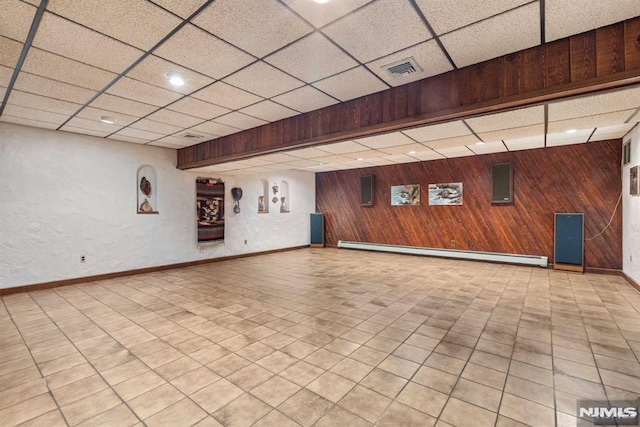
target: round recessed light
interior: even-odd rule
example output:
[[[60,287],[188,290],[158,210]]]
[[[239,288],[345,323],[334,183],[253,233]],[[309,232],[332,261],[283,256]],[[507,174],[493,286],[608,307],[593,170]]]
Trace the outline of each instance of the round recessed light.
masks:
[[[164,74],[166,75],[164,76],[168,79],[169,83],[175,86],[182,86],[186,83],[186,78],[182,75],[178,73],[172,72]]]
[[[565,132],[567,133],[576,133],[577,131],[577,129],[570,129]]]
[[[100,119],[101,122],[108,124],[113,124],[115,123],[115,119],[111,117],[107,116],[101,116]]]
[[[476,145],[481,145],[486,144],[482,141],[478,141],[477,143],[476,141]]]
[[[315,2],[320,4],[324,4],[329,2],[329,0],[314,0]]]
[[[364,159],[360,157],[355,160],[359,161],[363,161]]]
[[[409,150],[408,154],[414,154],[417,152],[414,150],[410,151]]]

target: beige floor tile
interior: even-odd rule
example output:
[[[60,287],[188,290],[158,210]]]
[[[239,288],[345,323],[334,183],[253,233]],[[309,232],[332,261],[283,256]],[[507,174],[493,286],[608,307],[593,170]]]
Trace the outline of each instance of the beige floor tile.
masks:
[[[88,363],[83,363],[83,364],[67,369],[45,377],[48,387],[53,390],[97,374],[94,368]]]
[[[466,402],[486,409],[492,412],[497,412],[502,394],[501,391],[495,389],[475,382],[460,378],[453,391],[450,396]]]
[[[178,378],[192,371],[201,367],[202,365],[189,357],[184,356],[176,360],[167,364],[157,368],[156,371],[163,378],[168,381]]]
[[[404,378],[409,379],[413,376],[420,366],[420,364],[395,356],[391,355],[388,357],[377,366],[380,369],[384,370],[393,374]]]
[[[555,410],[524,399],[505,393],[500,406],[499,414],[534,427],[546,427],[555,424]]]
[[[481,366],[470,363],[464,368],[461,377],[492,387],[499,390],[503,389],[505,383],[506,377],[505,373]]]
[[[391,353],[396,350],[396,349],[400,344],[400,342],[379,336],[375,336],[370,340],[365,343],[365,346],[371,348],[382,351],[386,353]]]
[[[388,408],[385,413],[381,416],[376,425],[380,427],[414,426],[427,427],[435,425],[436,419],[424,413],[402,404],[396,401],[394,401]]]
[[[356,383],[330,372],[326,372],[306,386],[306,388],[322,397],[335,403],[339,401],[343,397],[354,387]]]
[[[474,350],[469,360],[472,363],[506,373],[508,371],[510,359],[500,356],[478,350]]]
[[[298,362],[298,359],[285,353],[278,351],[276,351],[268,355],[257,361],[256,364],[274,373],[278,373],[282,371],[292,365]]]
[[[359,382],[371,372],[374,368],[371,366],[366,364],[349,358],[345,358],[340,362],[330,369],[330,371],[343,377],[355,382]]]
[[[252,363],[250,361],[234,353],[232,353],[206,365],[210,369],[217,374],[223,377],[230,375],[235,372],[246,366],[250,365]]]
[[[452,397],[448,401],[443,411],[442,412],[441,419],[450,424],[456,426],[465,426],[471,419],[473,426],[493,426],[495,423],[497,415],[496,413],[465,402]]]
[[[289,344],[293,343],[296,339],[288,335],[280,333],[277,333],[261,340],[262,343],[271,347],[275,349],[281,349]]]
[[[29,382],[36,379],[41,379],[40,371],[34,366],[29,368],[23,369],[15,372],[0,376],[0,392],[16,387]]]
[[[306,389],[302,389],[278,407],[278,410],[291,419],[301,425],[307,427],[312,425],[320,418],[324,415],[333,407],[333,403]]]
[[[408,381],[405,379],[379,369],[375,369],[363,379],[360,384],[372,390],[391,398],[395,398]]]
[[[92,376],[53,390],[52,393],[57,403],[60,407],[65,406],[91,395],[98,392],[109,388],[109,385],[98,375],[94,375]]]
[[[251,394],[252,394],[275,408],[282,403],[298,391],[302,387],[279,376],[274,376],[260,385],[251,390]]]
[[[457,376],[423,365],[412,379],[412,381],[428,387],[446,394],[450,394],[454,386],[458,380]]]
[[[599,368],[621,373],[621,374],[630,375],[636,377],[640,377],[640,364],[636,362],[630,362],[599,355],[595,355],[595,362],[598,367]]]
[[[67,421],[71,425],[76,425],[119,405],[123,402],[121,400],[110,388],[91,395],[68,405],[60,407]]]
[[[554,364],[556,359],[562,359],[575,362],[581,363],[586,365],[595,366],[595,363],[593,355],[590,351],[583,351],[557,345],[554,344],[553,349]]]
[[[246,391],[248,391],[261,384],[273,376],[273,372],[267,370],[253,363],[240,369],[227,377],[227,379],[237,386]]]
[[[274,349],[260,342],[256,342],[236,352],[238,355],[253,362],[254,362],[274,352]]]
[[[367,347],[361,347],[352,353],[349,357],[352,359],[356,360],[374,367],[381,363],[388,355],[389,353]]]
[[[65,427],[68,425],[64,419],[61,412],[57,409],[48,412],[37,417],[31,419],[21,424],[20,423],[20,427],[40,427],[44,426],[49,427]]]
[[[335,406],[331,409],[313,426],[320,427],[333,427],[338,426],[361,427],[368,427],[373,425],[369,422],[368,422],[349,411],[339,406]]]
[[[279,374],[280,376],[301,386],[305,386],[325,372],[324,370],[308,363],[304,361],[299,361],[299,362],[286,369]]]
[[[165,380],[153,371],[149,371],[125,381],[113,387],[116,392],[123,400],[128,401],[137,397],[166,383]]]
[[[465,366],[465,362],[459,359],[444,355],[436,353],[432,353],[427,359],[424,365],[447,372],[454,375],[460,375]]]
[[[554,399],[554,393],[552,388],[548,387],[510,375],[509,374],[505,388],[505,392],[552,408],[555,408]]]
[[[341,338],[351,341],[355,343],[363,345],[372,338],[374,337],[374,334],[355,329],[351,329],[353,330],[348,331],[341,335]]]
[[[325,370],[328,370],[339,362],[345,358],[342,355],[328,351],[324,349],[320,349],[305,358],[304,361]]]
[[[424,362],[431,353],[431,351],[427,350],[407,344],[401,344],[393,353],[393,355],[415,362],[420,364]]]
[[[139,360],[134,360],[103,372],[102,375],[109,384],[113,386],[149,371],[149,368],[144,363]]]
[[[254,427],[297,427],[300,425],[295,422],[280,412],[276,410],[272,410],[272,411],[254,424]]]
[[[271,407],[253,396],[249,394],[244,394],[214,413],[213,417],[225,426],[232,427],[248,427],[271,411]]]
[[[42,379],[34,379],[32,380],[21,384],[16,387],[0,392],[0,410],[14,405],[24,401],[46,393],[49,391],[45,383]]]
[[[133,412],[124,404],[121,404],[100,414],[79,424],[79,426],[85,427],[94,426],[104,426],[108,425],[119,426],[131,426],[140,421]]]
[[[448,396],[444,394],[412,382],[409,382],[407,385],[398,396],[396,400],[404,404],[427,414],[433,417],[438,417],[447,400]]]
[[[553,371],[548,370],[516,361],[512,361],[509,370],[509,374],[534,382],[550,387],[553,387]]]
[[[211,414],[220,408],[244,393],[243,390],[233,384],[225,379],[220,379],[220,380],[202,389],[190,396],[197,404]]]
[[[168,407],[184,398],[184,394],[183,394],[170,384],[164,384],[135,398],[127,403],[140,419],[145,419]]]
[[[640,378],[628,375],[622,374],[618,372],[610,371],[606,369],[599,369],[604,384],[636,393],[640,393]]]
[[[561,391],[585,397],[594,400],[602,400],[606,398],[602,384],[560,374],[554,374],[554,387],[556,391]]]
[[[342,407],[372,423],[374,423],[386,409],[392,401],[392,400],[367,388],[358,385],[351,390],[339,403]]]
[[[26,400],[0,410],[0,419],[2,423],[8,426],[17,425],[44,414],[57,409],[56,404],[49,394],[42,394],[42,395]]]
[[[190,395],[207,386],[219,380],[221,377],[206,367],[201,367],[171,381],[171,382],[176,388],[186,395]]]
[[[305,342],[298,340],[282,348],[281,351],[299,359],[304,359],[304,358],[318,350],[319,347]]]

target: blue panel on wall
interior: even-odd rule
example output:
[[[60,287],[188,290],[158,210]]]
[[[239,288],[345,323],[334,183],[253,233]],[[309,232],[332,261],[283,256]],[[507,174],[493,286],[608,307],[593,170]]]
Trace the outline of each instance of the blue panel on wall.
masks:
[[[583,262],[583,246],[584,242],[583,231],[583,225],[584,215],[580,213],[574,213],[570,214],[564,213],[555,213],[555,263],[562,264],[569,264],[578,266],[582,266]]]
[[[310,224],[310,243],[313,245],[324,245],[324,221],[322,213],[311,213]]]

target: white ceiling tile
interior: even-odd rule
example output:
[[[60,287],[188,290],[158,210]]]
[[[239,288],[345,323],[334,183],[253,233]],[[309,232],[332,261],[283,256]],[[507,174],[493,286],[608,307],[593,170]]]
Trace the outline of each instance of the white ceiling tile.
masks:
[[[149,141],[146,139],[144,139],[128,136],[118,134],[114,134],[107,137],[109,139],[118,141],[123,142],[127,142],[141,144],[147,144]]]
[[[397,146],[405,145],[414,143],[414,141],[405,135],[399,132],[393,132],[391,133],[376,135],[369,137],[356,139],[355,141],[365,146],[376,149],[379,148]]]
[[[319,157],[327,156],[327,152],[316,148],[305,148],[286,152],[288,155],[301,158],[307,159],[311,159]]]
[[[472,133],[462,121],[456,121],[445,123],[425,126],[411,129],[403,130],[402,132],[418,142],[422,142],[445,139],[460,136],[471,135]]]
[[[50,0],[47,6],[48,10],[102,33],[144,50],[149,50],[181,22],[179,18],[145,0],[111,0],[107,2],[100,0],[82,0],[81,5],[75,0]]]
[[[14,88],[22,91],[76,103],[83,104],[88,101],[91,97],[95,95],[96,91],[86,89],[42,77],[36,76],[25,72],[21,72],[16,80]]]
[[[277,163],[281,163],[298,160],[300,158],[298,157],[292,156],[287,153],[273,153],[275,154],[270,154],[258,157],[261,159],[267,161],[272,164]],[[326,155],[326,153],[322,154]]]
[[[126,126],[136,121],[140,117],[137,117],[107,110],[93,107],[86,107],[79,112],[76,116],[91,120],[98,121],[102,117],[109,117],[115,120],[115,125]]]
[[[411,143],[411,144],[395,146],[386,147],[377,149],[379,152],[390,155],[397,154],[406,154],[413,155],[422,152],[431,152],[432,150],[428,148],[423,145],[416,143]]]
[[[116,74],[91,66],[51,53],[35,48],[31,48],[28,53],[22,68],[22,70],[30,73],[82,87],[95,90],[100,90],[103,88],[117,76]]]
[[[182,97],[183,95],[173,92],[132,79],[126,77],[122,77],[113,85],[107,91],[107,93],[129,99],[153,105],[160,107],[168,104]]]
[[[458,67],[463,67],[534,46],[540,44],[540,27],[539,23],[540,15],[538,2],[533,2],[528,5],[480,22],[445,35],[440,38],[444,46]]]
[[[317,28],[321,27],[341,17],[371,1],[372,0],[346,0],[334,1],[322,4],[317,3],[313,1],[303,0],[284,0],[284,3],[290,7]]]
[[[104,93],[89,105],[91,106],[100,109],[116,112],[121,112],[125,114],[137,117],[142,117],[147,115],[157,109],[157,107],[151,105],[138,102],[112,95]]]
[[[485,141],[493,141],[509,139],[522,138],[542,134],[544,134],[544,123],[533,125],[514,128],[498,130],[489,132],[480,133],[477,135]]]
[[[196,27],[192,25],[186,25],[153,53],[156,55],[214,78],[218,79],[230,74],[254,61],[253,57]],[[212,52],[216,54],[206,54]]]
[[[583,129],[573,133],[569,133],[563,132],[559,133],[547,134],[546,145],[548,147],[558,146],[565,145],[583,143],[587,142],[588,138],[592,133],[594,129]]]
[[[102,132],[100,131],[83,128],[79,128],[67,125],[64,126],[64,127],[60,129],[62,131],[76,133],[84,135],[87,135],[99,137],[105,137],[110,134],[108,133],[110,132]]]
[[[4,36],[24,43],[27,37],[34,17],[37,9],[33,6],[22,2],[18,0],[1,0],[0,7],[3,11],[0,14],[0,36]]]
[[[636,0],[617,0],[613,1],[589,0],[582,0],[578,2],[571,0],[554,0],[545,2],[545,36],[547,42],[555,40],[601,27],[640,15],[640,3]]]
[[[364,159],[366,160],[374,158],[378,158],[382,156],[386,156],[387,154],[386,153],[382,153],[376,150],[367,149],[362,151],[344,154],[343,155],[343,156],[348,157],[354,160],[360,159]]]
[[[265,61],[283,70],[308,83],[315,81],[357,66],[359,64],[346,54],[320,33],[316,32],[302,39],[266,58]]]
[[[129,127],[120,130],[113,136],[116,137],[120,136],[137,138],[137,139],[150,141],[160,139],[167,135],[154,132],[145,131],[145,130],[136,129]]]
[[[412,82],[449,71],[453,69],[451,64],[435,40],[428,41],[365,64],[369,69],[392,86],[397,86]],[[387,71],[390,65],[397,65],[412,57],[421,68],[421,70],[400,76],[391,76]]]
[[[152,114],[147,117],[148,119],[153,120],[157,122],[165,123],[183,128],[186,128],[194,126],[204,121],[200,118],[166,109],[162,109]]]
[[[474,155],[474,153],[469,150],[465,145],[461,147],[456,147],[444,148],[436,149],[439,153],[448,158],[461,157]]]
[[[580,117],[590,116],[617,111],[637,108],[640,104],[640,86],[627,89],[606,93],[582,97],[559,102],[549,103],[548,110],[549,121],[557,121]]]
[[[258,103],[242,109],[239,111],[249,115],[269,122],[273,122],[299,114],[298,112],[278,104],[269,100],[265,100]]]
[[[505,145],[500,141],[495,142],[487,142],[482,144],[478,144],[468,145],[468,148],[477,155],[488,154],[508,151]]]
[[[229,109],[190,97],[186,97],[166,107],[167,109],[207,120],[223,115],[231,111]]]
[[[200,131],[204,132],[218,136],[224,136],[239,132],[242,130],[240,129],[217,123],[210,121],[208,121],[191,128],[195,131]]]
[[[0,65],[6,66],[13,70],[15,67],[20,56],[21,52],[23,48],[23,43],[18,42],[4,37],[0,37]]]
[[[240,129],[247,129],[260,126],[268,123],[266,121],[237,112],[232,112],[226,115],[218,117],[213,120],[217,123],[220,123],[225,125],[234,127]]]
[[[288,44],[310,32],[312,28],[283,5],[276,0],[244,0],[240,3],[236,0],[217,0],[195,18],[192,22],[234,45],[258,57],[262,57]]]
[[[604,140],[622,138],[628,132],[632,129],[635,123],[626,123],[628,124],[623,124],[611,126],[598,127],[594,133],[591,137],[589,141],[592,142]]]
[[[214,80],[206,76],[173,63],[153,55],[149,55],[139,64],[126,75],[129,77],[168,90],[185,94],[191,93],[214,82]],[[175,86],[169,83],[166,75],[169,73],[180,73],[185,79],[185,84],[181,86]]]
[[[151,0],[155,3],[174,13],[183,18],[187,18],[192,14],[200,7],[208,1],[206,0]]]
[[[169,142],[169,138],[175,138],[175,144],[184,144],[185,146],[189,146],[201,143],[207,141],[215,139],[219,136],[211,134],[204,132],[195,130],[192,128],[191,129],[187,129],[177,134],[169,136],[161,139]]]
[[[323,145],[316,147],[319,149],[328,153],[335,154],[341,154],[357,152],[366,150],[366,147],[353,141],[345,141],[343,142]]]
[[[308,160],[301,159],[290,162],[287,163],[287,166],[292,167],[301,168],[305,168],[313,166],[318,166],[318,162],[312,160]]]
[[[3,114],[15,117],[31,120],[53,123],[59,125],[68,119],[69,115],[60,114],[46,111],[8,104],[5,108]]]
[[[544,106],[537,106],[533,107],[525,108],[499,113],[486,115],[478,117],[465,119],[466,123],[477,133],[487,132],[504,129],[520,127],[537,124],[544,123]]]
[[[74,117],[65,125],[75,128],[86,129],[100,132],[110,134],[117,131],[122,128],[122,125],[117,124],[108,124],[101,122],[98,120],[94,120],[78,117]]]
[[[17,124],[39,128],[50,129],[55,129],[59,126],[57,124],[53,123],[39,121],[26,119],[18,117],[8,116],[10,115],[3,114],[0,118],[0,122],[4,122]]]
[[[422,161],[427,161],[441,159],[445,158],[445,157],[436,151],[425,151],[421,152],[418,152],[415,154],[410,155]]]
[[[3,66],[0,66],[0,86],[5,88],[9,86],[8,85],[12,76],[13,72],[11,68]]]
[[[239,109],[248,105],[256,103],[263,99],[260,97],[222,82],[217,82],[212,85],[205,88],[197,92],[191,96],[213,104],[221,106],[232,110]]]
[[[313,159],[315,161],[320,162],[318,163],[333,164],[337,164],[347,162],[352,160],[351,158],[345,155],[335,155],[331,156],[326,156]]]
[[[417,0],[418,5],[436,33],[442,34],[498,14],[530,2],[530,0],[483,0],[480,6],[476,0],[458,0],[454,1],[446,0]]]
[[[511,151],[540,148],[544,147],[545,143],[545,135],[537,135],[532,137],[520,138],[516,139],[504,140],[504,143],[508,148]]]
[[[381,159],[394,162],[395,163],[411,163],[421,161],[411,155],[403,154],[394,154],[396,155],[392,155],[382,156]]]
[[[289,170],[293,169],[292,168],[292,166],[287,164],[281,163],[274,163],[276,164],[271,164],[267,166],[270,169],[274,171]]]
[[[383,166],[396,164],[397,163],[391,160],[380,158],[375,158],[373,159],[367,159],[366,163],[369,165],[374,166]],[[416,161],[415,159],[412,161]]]
[[[181,131],[184,128],[162,123],[147,119],[142,119],[130,125],[131,129],[132,128],[143,130],[157,133],[165,135],[173,134]]]
[[[154,141],[147,144],[147,145],[177,150],[178,149],[186,147],[183,145],[177,145],[171,144],[165,141],[159,140],[158,141]]]
[[[456,137],[423,142],[423,145],[435,149],[439,149],[455,147],[459,147],[471,144],[480,141],[475,135],[467,135],[465,136],[460,136]]]
[[[307,85],[284,94],[273,98],[273,100],[283,105],[301,112],[307,112],[326,107],[340,102],[311,86]]]
[[[379,0],[369,4],[346,17],[328,26],[322,31],[362,62],[368,62],[432,38],[432,36],[418,15],[409,2],[393,0]]]
[[[4,99],[5,93],[6,95],[6,88],[1,86],[0,87],[0,99]]]
[[[317,88],[342,101],[353,99],[387,89],[387,85],[381,81],[370,72],[363,67],[358,67],[312,84]]]
[[[224,79],[224,81],[237,87],[241,87],[248,91],[266,98],[272,97],[294,89],[304,85],[304,83],[261,61],[253,64],[243,69]]]
[[[20,91],[14,89],[9,97],[8,104],[18,105],[24,107],[33,108],[56,113],[65,114],[69,116],[75,113],[81,106],[80,104],[68,102],[42,96]]]
[[[263,166],[271,164],[272,162],[264,160],[260,157],[253,157],[255,158],[244,159],[239,162],[243,165],[250,166]]]
[[[551,120],[548,125],[548,132],[551,133],[563,132],[572,129],[583,129],[588,128],[609,126],[623,124],[630,116],[634,114],[635,109],[621,111],[571,119],[552,122]]]
[[[167,136],[151,143],[148,145],[153,145],[162,146],[168,148],[175,148],[173,149],[182,148],[188,146],[188,142],[187,142],[180,138],[173,136]]]
[[[88,29],[58,16],[45,12],[35,36],[33,46],[94,66],[117,73],[122,72],[143,54],[142,51],[94,31]]]

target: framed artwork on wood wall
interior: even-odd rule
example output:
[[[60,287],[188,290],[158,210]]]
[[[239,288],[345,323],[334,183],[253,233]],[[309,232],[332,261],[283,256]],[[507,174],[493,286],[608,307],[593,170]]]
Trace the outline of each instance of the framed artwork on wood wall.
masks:
[[[391,186],[391,206],[416,205],[420,204],[420,184],[410,184],[408,185]]]
[[[449,183],[429,184],[429,205],[463,205],[463,183],[459,182],[457,183]]]

